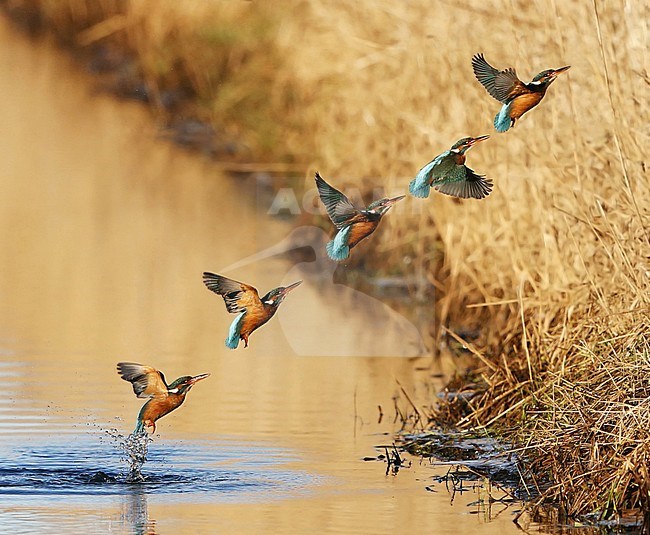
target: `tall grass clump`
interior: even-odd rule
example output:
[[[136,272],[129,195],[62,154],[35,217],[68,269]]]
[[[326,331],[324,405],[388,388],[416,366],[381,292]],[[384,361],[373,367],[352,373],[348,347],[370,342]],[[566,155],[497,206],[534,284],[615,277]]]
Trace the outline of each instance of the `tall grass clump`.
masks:
[[[314,125],[317,151],[309,163],[330,175],[403,189],[419,167],[462,136],[492,133],[494,138],[469,154],[469,165],[495,179],[495,192],[484,202],[459,202],[440,196],[424,201],[412,199],[402,212],[396,209],[376,241],[376,255],[408,273],[420,267],[437,290],[438,341],[448,329],[478,330],[481,334],[471,347],[479,357],[478,392],[453,425],[498,427],[500,432],[526,446],[531,478],[550,479],[542,497],[562,504],[569,516],[595,512],[609,517],[628,509],[648,510],[649,428],[646,419],[650,332],[650,191],[645,158],[650,133],[647,109],[648,74],[644,69],[644,26],[640,5],[627,2],[490,2],[397,4],[392,2],[332,3],[312,1],[310,27],[296,56],[296,75],[306,83],[318,83],[325,98],[304,110],[305,120]],[[473,78],[469,60],[479,50],[502,69],[512,64],[526,81],[543,68],[573,65],[567,76],[552,85],[545,100],[506,135],[494,134],[490,123],[498,108]]]
[[[224,2],[16,0],[4,4],[32,6],[46,20],[65,27],[80,47],[101,42],[128,49],[154,95],[179,85],[195,97],[193,110],[245,139],[256,158],[298,161],[305,169],[305,185],[311,187],[315,169],[338,184],[403,191],[419,168],[463,136],[491,133],[493,138],[469,153],[469,166],[495,180],[495,190],[486,200],[461,202],[433,193],[429,200],[410,199],[394,209],[374,238],[356,251],[372,266],[388,266],[394,271],[426,278],[436,289],[435,348],[460,327],[481,333],[470,347],[478,357],[476,394],[461,411],[442,407],[451,425],[496,428],[523,446],[530,479],[546,479],[543,497],[561,504],[569,516],[595,512],[610,517],[628,509],[649,509],[650,431],[648,416],[650,353],[650,189],[646,158],[649,134],[646,12],[642,2],[590,0],[583,2],[492,0],[393,2],[388,0],[332,1]],[[469,59],[478,51],[497,67],[515,66],[524,81],[543,69],[571,64],[571,69],[551,86],[544,101],[506,134],[494,134],[491,122],[499,106],[474,79]]]

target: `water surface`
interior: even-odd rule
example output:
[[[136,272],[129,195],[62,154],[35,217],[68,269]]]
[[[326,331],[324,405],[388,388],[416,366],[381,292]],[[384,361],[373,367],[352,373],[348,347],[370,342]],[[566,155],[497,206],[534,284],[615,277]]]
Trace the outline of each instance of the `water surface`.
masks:
[[[0,110],[2,137],[0,156],[0,424],[0,531],[15,533],[256,533],[260,532],[395,533],[516,533],[511,509],[484,511],[474,490],[451,499],[442,484],[434,493],[424,489],[445,469],[418,462],[394,475],[385,475],[385,464],[360,460],[378,453],[374,446],[390,443],[395,424],[394,398],[406,410],[397,381],[418,402],[432,398],[443,379],[435,379],[416,327],[383,304],[332,282],[333,268],[320,257],[302,268],[281,255],[259,253],[286,241],[292,231],[286,224],[266,217],[256,202],[245,197],[256,188],[223,176],[211,161],[182,151],[160,138],[159,129],[138,103],[117,102],[48,42],[27,40],[0,18]],[[124,482],[126,466],[115,436],[129,434],[141,403],[114,370],[121,359],[159,366],[170,380],[184,374],[212,373],[192,390],[185,405],[159,422],[142,485]],[[286,299],[277,317],[251,337],[251,347],[230,352],[223,343],[230,320],[222,300],[202,287],[201,272],[236,265],[227,275],[255,284],[262,291],[301,278],[306,282]],[[109,477],[104,481],[92,480],[99,471]],[[314,240],[312,230],[300,235]]]

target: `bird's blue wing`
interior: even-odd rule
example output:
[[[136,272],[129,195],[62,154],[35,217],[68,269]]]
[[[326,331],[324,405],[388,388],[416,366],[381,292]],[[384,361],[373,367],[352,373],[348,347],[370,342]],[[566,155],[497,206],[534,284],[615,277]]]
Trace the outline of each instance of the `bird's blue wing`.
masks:
[[[451,151],[446,151],[435,158],[421,169],[413,180],[409,183],[409,190],[411,194],[417,197],[425,198],[429,196],[429,190],[432,183],[437,178],[444,175],[450,168],[450,164],[453,165],[453,160]]]
[[[470,198],[481,199],[487,197],[491,192],[493,185],[492,181],[484,176],[479,175],[465,165],[457,165],[455,170],[449,174],[445,180],[438,183],[434,183],[433,187],[441,193],[460,198]]]
[[[446,177],[449,173],[453,173],[457,166],[455,157],[457,156],[450,150],[448,150],[437,157],[433,161],[432,176],[434,180]]]

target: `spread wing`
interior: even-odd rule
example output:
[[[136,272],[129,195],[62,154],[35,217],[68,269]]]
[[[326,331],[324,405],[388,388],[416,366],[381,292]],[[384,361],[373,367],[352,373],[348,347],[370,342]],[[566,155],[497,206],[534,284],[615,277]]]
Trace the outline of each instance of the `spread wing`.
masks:
[[[249,285],[209,272],[203,272],[203,281],[207,288],[217,294],[222,296],[225,302],[228,312],[233,313],[239,313],[247,310],[251,307],[261,307],[262,305],[257,289]]]
[[[350,219],[359,214],[359,212],[345,195],[331,186],[323,180],[319,173],[316,173],[315,178],[320,197],[325,207],[330,218],[336,227],[339,229],[349,224]]]
[[[444,182],[436,183],[434,182],[432,186],[439,192],[452,196],[465,199],[470,198],[481,199],[486,197],[491,193],[493,185],[492,181],[484,176],[478,174],[468,167],[464,165],[458,165],[455,170]]]
[[[478,80],[486,89],[491,96],[502,103],[507,103],[518,95],[525,91],[525,86],[518,78],[515,69],[510,68],[500,71],[491,66],[485,59],[483,54],[476,54],[472,59],[472,65],[475,75]]]
[[[122,379],[132,383],[134,392],[138,398],[166,396],[168,391],[168,386],[162,373],[152,367],[130,362],[121,362],[117,364],[117,370]]]
[[[446,151],[438,156],[431,162],[431,176],[435,178],[447,176],[450,173],[454,172],[457,166],[455,159],[455,155],[450,151]]]

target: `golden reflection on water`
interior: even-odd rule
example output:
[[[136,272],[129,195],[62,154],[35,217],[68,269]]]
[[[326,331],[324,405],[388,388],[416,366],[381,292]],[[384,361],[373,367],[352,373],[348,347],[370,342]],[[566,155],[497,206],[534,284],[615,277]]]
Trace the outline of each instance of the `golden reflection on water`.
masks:
[[[285,448],[296,460],[287,460],[289,468],[313,474],[313,484],[288,496],[223,501],[206,494],[168,495],[136,490],[114,498],[41,501],[3,495],[0,517],[19,533],[21,525],[43,532],[63,533],[98,525],[115,533],[224,532],[354,532],[515,533],[509,510],[489,524],[470,504],[477,494],[458,497],[452,507],[443,486],[436,494],[424,491],[436,471],[425,463],[386,477],[381,463],[359,461],[364,456],[377,454],[372,446],[390,441],[397,380],[419,401],[430,399],[441,385],[429,378],[428,358],[419,357],[423,346],[415,327],[383,304],[331,282],[331,266],[319,258],[304,270],[277,257],[258,258],[261,252],[284,242],[291,232],[285,225],[262,216],[236,180],[224,178],[207,159],[185,153],[159,138],[158,129],[139,104],[119,102],[94,90],[92,82],[48,43],[29,41],[0,19],[0,115],[4,134],[0,149],[0,246],[0,357],[5,369],[0,410],[0,450],[60,435],[95,440],[110,426],[129,432],[141,403],[114,371],[118,360],[136,360],[161,368],[169,380],[184,374],[212,373],[210,378],[194,387],[184,407],[160,421],[152,450],[169,440],[235,440],[245,452],[248,443]],[[231,320],[221,299],[203,288],[201,271],[218,270],[239,263],[228,275],[253,284],[262,292],[302,277],[306,283],[286,298],[276,318],[252,335],[250,348],[230,351],[222,344]],[[377,424],[379,404],[387,416]],[[258,261],[240,263],[253,254]]]

